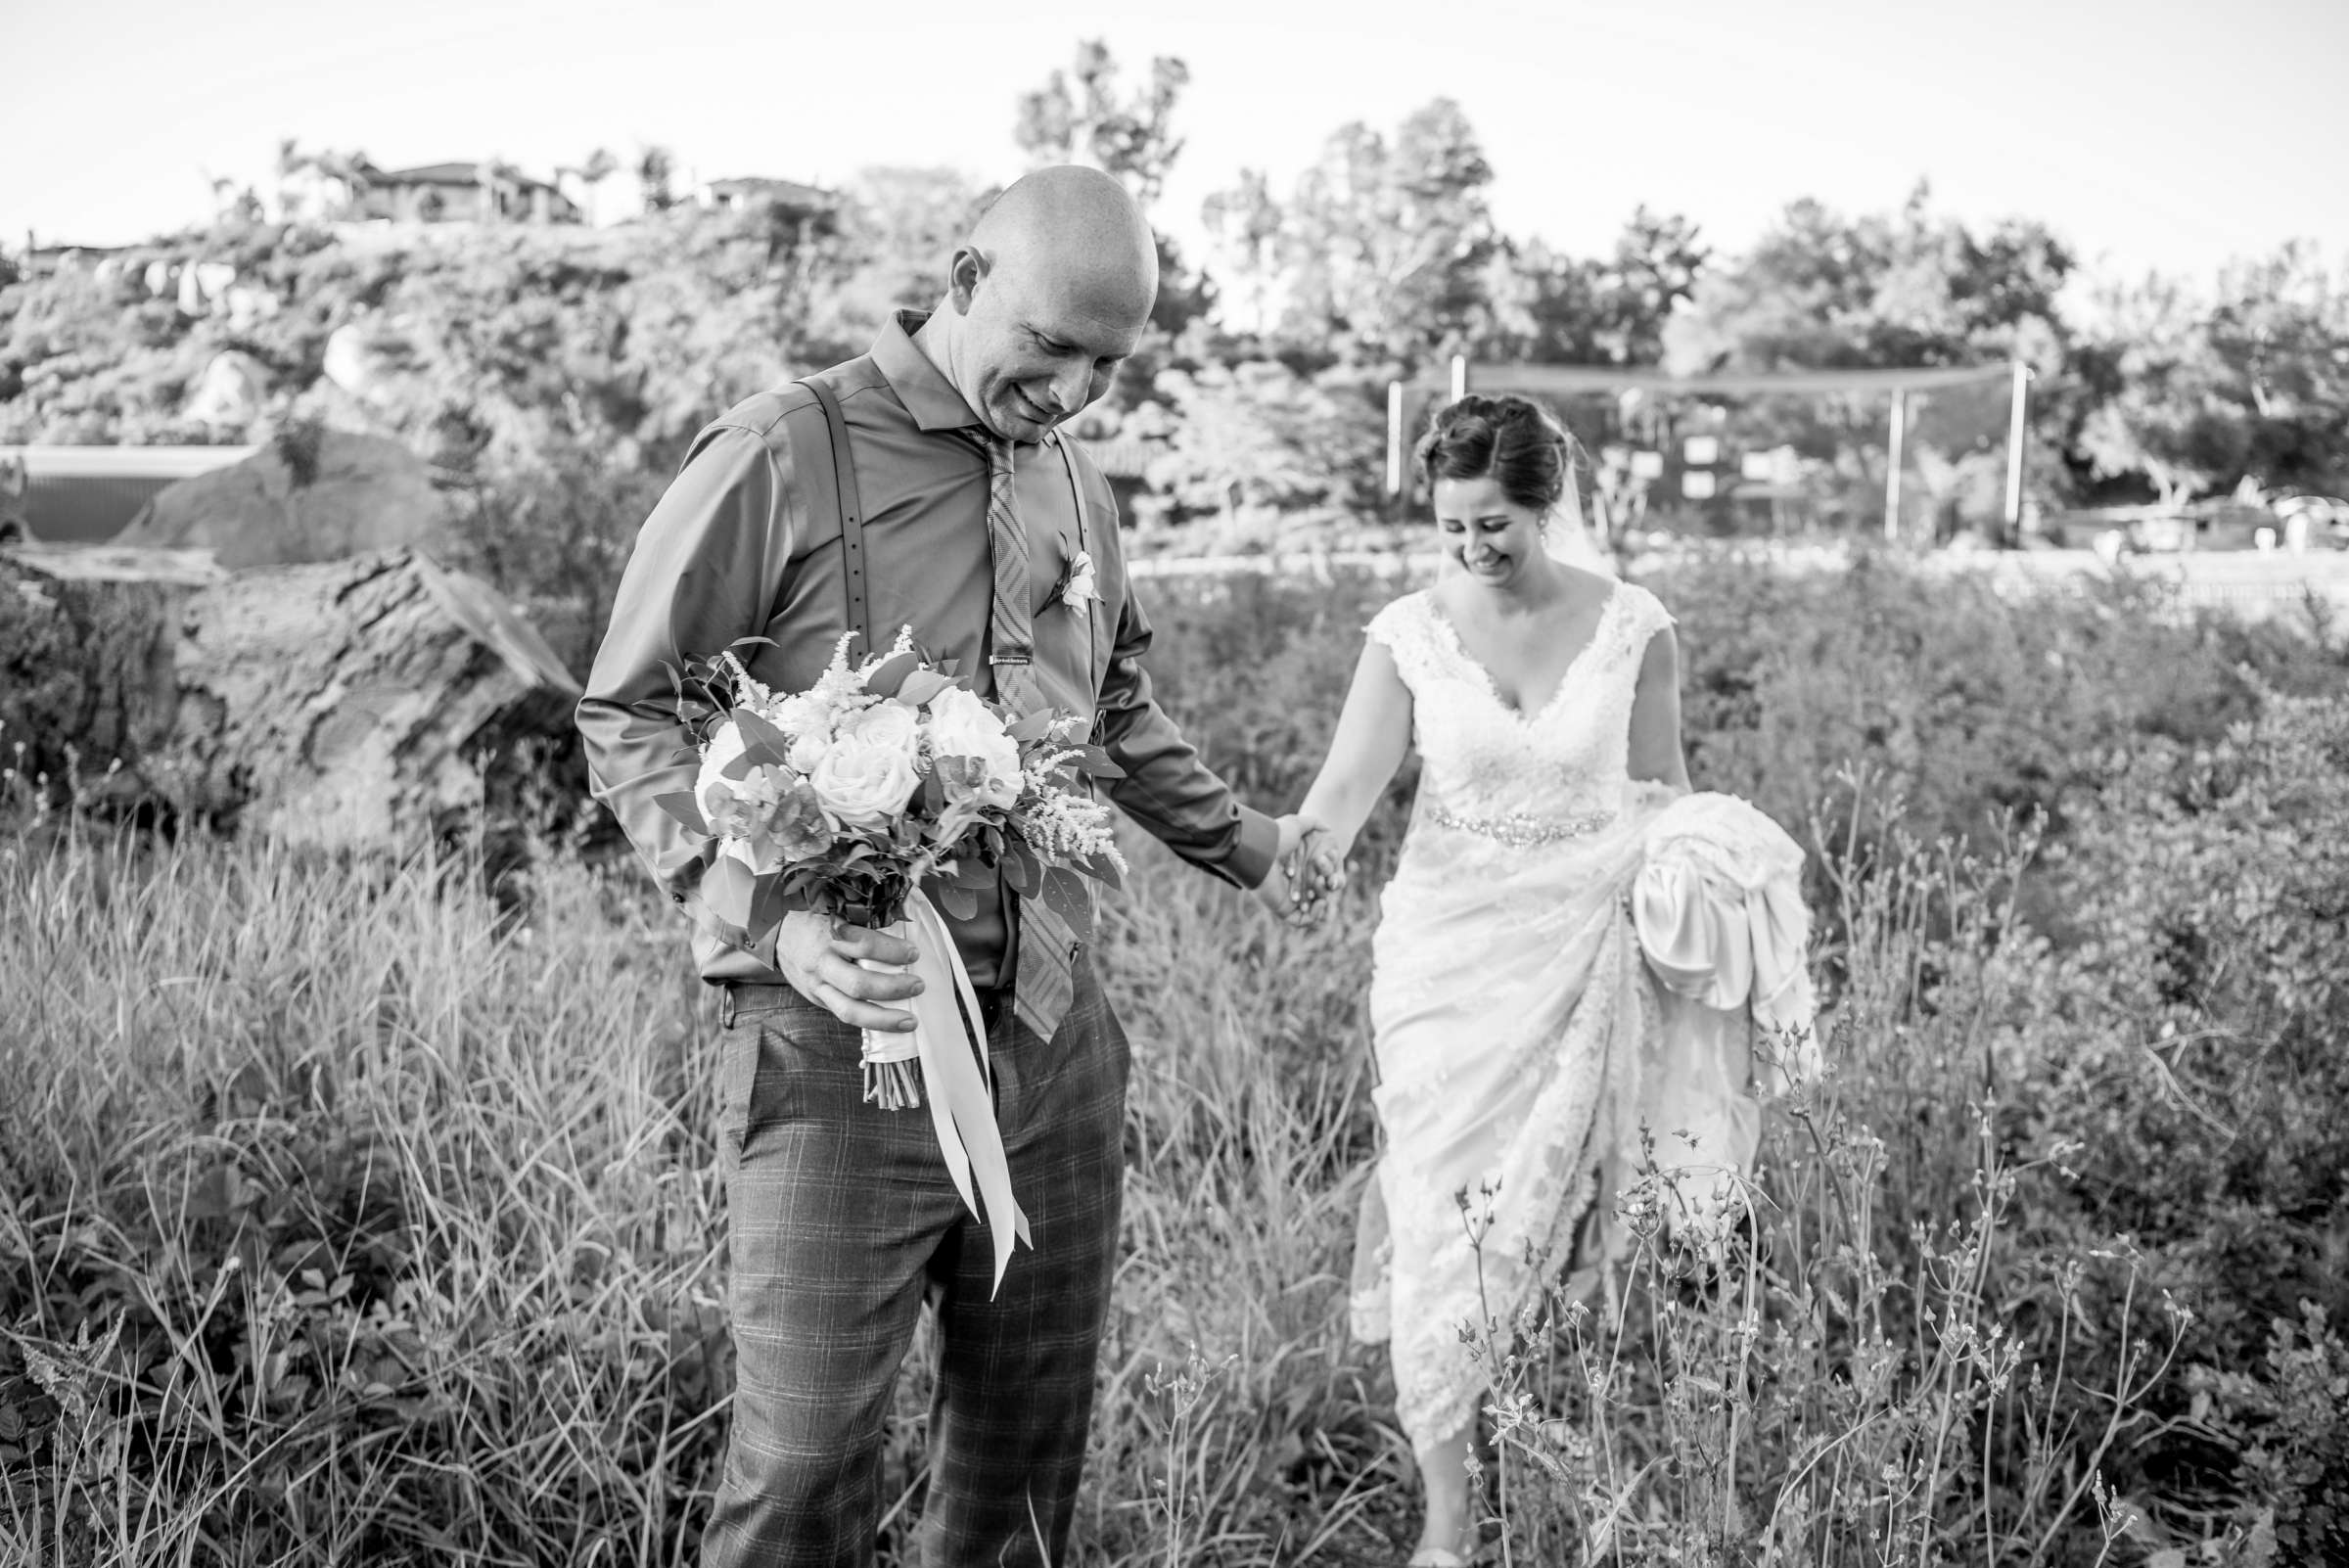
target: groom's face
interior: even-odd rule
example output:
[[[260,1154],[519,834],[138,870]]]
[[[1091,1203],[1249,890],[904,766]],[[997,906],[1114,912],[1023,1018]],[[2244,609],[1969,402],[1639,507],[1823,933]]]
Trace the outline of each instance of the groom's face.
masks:
[[[1136,303],[1133,290],[1108,287],[1082,269],[1003,258],[1000,264],[968,248],[955,258],[952,304],[962,315],[958,362],[952,373],[957,389],[994,434],[1019,441],[1035,441],[1106,392],[1124,359],[1133,350],[1147,318],[1148,299]]]

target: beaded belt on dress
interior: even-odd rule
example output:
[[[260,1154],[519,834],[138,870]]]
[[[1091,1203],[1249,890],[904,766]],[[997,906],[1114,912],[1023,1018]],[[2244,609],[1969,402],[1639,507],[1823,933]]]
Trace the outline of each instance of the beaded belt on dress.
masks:
[[[1517,813],[1496,817],[1464,816],[1442,807],[1432,807],[1428,815],[1438,825],[1490,838],[1512,848],[1529,848],[1585,836],[1602,830],[1615,820],[1615,812],[1602,812],[1563,819]]]

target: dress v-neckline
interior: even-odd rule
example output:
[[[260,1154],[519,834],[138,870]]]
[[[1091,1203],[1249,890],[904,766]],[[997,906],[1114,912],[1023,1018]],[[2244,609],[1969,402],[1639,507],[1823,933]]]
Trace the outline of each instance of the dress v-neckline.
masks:
[[[1485,692],[1497,708],[1520,724],[1531,726],[1548,715],[1572,685],[1581,667],[1599,644],[1623,595],[1620,583],[1610,586],[1589,636],[1567,665],[1549,695],[1534,709],[1521,709],[1508,701],[1492,669],[1469,651],[1459,631],[1431,589],[1423,591],[1427,612],[1448,639],[1456,657],[1479,676]]]

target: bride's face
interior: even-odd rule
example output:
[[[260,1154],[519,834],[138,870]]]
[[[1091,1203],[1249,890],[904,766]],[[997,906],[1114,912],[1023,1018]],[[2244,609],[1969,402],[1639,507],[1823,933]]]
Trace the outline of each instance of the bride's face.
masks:
[[[1495,478],[1487,476],[1475,479],[1438,479],[1433,485],[1433,499],[1439,532],[1446,551],[1473,580],[1499,588],[1515,581],[1530,564],[1544,559],[1540,513],[1507,500]]]

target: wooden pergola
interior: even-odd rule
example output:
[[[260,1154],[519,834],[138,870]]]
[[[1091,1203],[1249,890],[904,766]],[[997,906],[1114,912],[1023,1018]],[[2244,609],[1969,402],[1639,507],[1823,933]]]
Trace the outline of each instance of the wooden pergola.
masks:
[[[1389,387],[1387,486],[1390,496],[1403,493],[1406,451],[1405,397],[1412,392],[1460,398],[1470,390],[1562,396],[1638,392],[1663,397],[1721,397],[1768,394],[1819,395],[1840,393],[1882,394],[1888,398],[1888,451],[1885,514],[1886,537],[1897,534],[1909,393],[2007,382],[2011,383],[2004,513],[2009,531],[2019,526],[2029,367],[2021,361],[1985,366],[1829,370],[1671,376],[1653,368],[1468,362],[1464,356],[1452,359],[1449,381],[1392,382]]]

